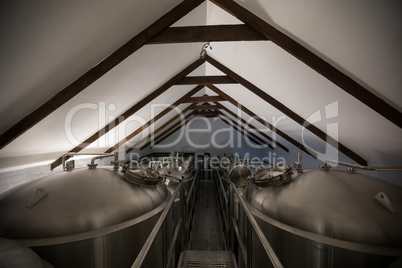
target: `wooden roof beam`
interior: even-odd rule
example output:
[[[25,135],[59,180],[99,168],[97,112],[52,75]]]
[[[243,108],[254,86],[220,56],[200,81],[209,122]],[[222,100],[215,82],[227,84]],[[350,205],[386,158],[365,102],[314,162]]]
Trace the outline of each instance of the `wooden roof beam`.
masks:
[[[298,148],[302,150],[308,154],[314,156],[312,157],[317,158],[317,156],[313,153],[309,151],[306,147],[295,140],[289,136],[285,133],[273,126],[268,122],[258,116],[246,107],[242,105],[238,102],[222,91],[215,86],[213,85],[206,86],[223,98],[228,101],[242,111],[246,113],[257,121],[264,125],[271,130],[281,136],[289,142]],[[275,142],[274,144],[279,146],[280,147],[285,150],[286,146],[284,149],[281,144]]]
[[[195,104],[192,104],[190,105],[182,111],[182,114],[179,114],[175,116],[161,126],[151,133],[142,139],[126,149],[126,153],[128,153],[130,152],[138,146],[142,144],[147,141],[160,132],[183,115],[188,111],[190,111],[193,106],[194,108]],[[144,147],[144,148],[149,145],[149,144]]]
[[[243,24],[238,25],[218,25],[198,26],[172,27],[168,28],[150,40],[147,44],[159,44],[182,43],[205,42],[235,41],[261,41],[268,40],[265,36],[255,31],[249,27]]]
[[[210,0],[215,4],[231,14],[259,33],[263,35],[292,55],[322,75],[345,91],[359,100],[375,111],[383,116],[396,125],[402,128],[402,113],[355,81],[351,78],[318,56],[294,40],[278,30],[237,3],[232,0]],[[360,164],[367,165],[366,161],[362,159],[355,159],[351,158]]]
[[[221,120],[233,128],[244,136],[248,138],[254,142],[254,143],[259,145],[263,148],[264,147],[268,147],[273,150],[274,149],[272,145],[268,144],[262,139],[252,132],[250,132],[243,126],[240,123],[233,120],[230,117],[219,111],[218,110],[219,117]]]
[[[203,110],[210,109],[217,110],[222,109],[219,106],[215,105],[203,104],[205,105],[199,105],[195,106],[192,108],[190,109],[193,110]]]
[[[192,97],[186,100],[184,103],[193,103],[208,102],[225,101],[226,101],[225,99],[220,96],[202,96],[198,97]]]
[[[173,134],[178,130],[187,124],[189,120],[191,120],[196,112],[194,111],[185,116],[184,122],[183,120],[181,120],[173,125],[165,131],[159,135],[159,137],[154,140],[156,141],[152,144],[151,145],[152,141],[149,142],[143,146],[142,146],[140,150],[142,150],[148,146],[149,145],[152,147],[158,144]]]
[[[163,136],[166,135],[167,132],[171,131],[170,135],[176,131],[181,127],[177,127],[184,119],[184,121],[188,118],[189,118],[195,114],[195,111],[193,111],[179,121],[177,122],[158,136],[159,137],[155,139],[155,141],[159,139]],[[135,144],[137,145],[142,144],[145,140],[149,140],[152,136],[154,136],[163,129],[173,122],[178,118],[179,118],[179,115],[176,115],[176,116],[157,129],[154,133],[149,134],[146,138]],[[183,110],[182,113],[183,114],[195,107],[196,103],[193,103]],[[148,141],[147,143],[140,148],[140,150],[142,150],[151,144],[152,141]],[[134,149],[134,146],[133,146],[128,149],[127,149],[126,153],[127,153],[133,149]],[[202,103],[202,105],[207,105],[207,103]],[[172,131],[173,127],[174,129],[176,126],[176,129]],[[206,96],[208,95],[203,95]]]
[[[239,120],[246,126],[248,127],[266,139],[273,143],[275,143],[280,144],[280,143],[264,133],[250,123],[245,120],[231,111],[224,106],[218,103],[216,103],[220,108],[230,115],[229,116],[224,113],[221,113],[224,115],[230,118],[231,116]],[[281,148],[287,152],[289,152],[289,149],[283,145],[281,144],[280,148]],[[270,148],[274,149],[271,145]]]
[[[3,133],[0,135],[0,150],[50,114],[90,85],[96,81],[114,67],[143,46],[159,33],[166,29],[205,1],[203,0],[194,0],[190,1],[183,1],[148,27],[130,40],[76,80],[58,93],[46,102]]]
[[[221,120],[229,126],[234,129],[239,133],[245,137],[249,139],[255,144],[259,146],[263,147],[263,142],[258,141],[254,138],[252,137],[242,129],[238,127],[234,124],[233,124],[229,121],[225,119],[226,118],[220,116],[219,119]]]
[[[190,76],[183,78],[179,83],[178,81],[177,85],[196,85],[203,84],[201,85],[212,84],[234,84],[238,83],[231,78],[232,77],[226,76]]]
[[[204,59],[198,59],[193,63],[188,66],[160,87],[141,100],[103,128],[88,138],[82,143],[68,152],[79,152],[90,144],[95,141],[115,127],[142,108],[147,104],[167,90],[174,85],[184,77],[190,73],[204,63]],[[62,163],[62,157],[60,157],[51,164],[51,168],[52,170],[58,166]]]
[[[315,126],[311,124],[303,118],[297,114],[280,102],[256,86],[225,66],[209,56],[206,57],[207,62],[226,74],[253,93],[277,109],[305,128],[324,141],[338,149],[338,150],[358,163],[362,165],[367,165],[367,161],[350,149],[341,143],[337,141]]]
[[[189,91],[189,92],[159,113],[153,118],[143,125],[138,128],[122,140],[120,141],[112,147],[108,149],[105,153],[110,153],[112,152],[121,146],[140,133],[149,127],[164,116],[190,97],[202,89],[205,86],[199,85],[193,89]]]
[[[201,111],[196,111],[194,115],[197,116],[212,118],[214,117],[218,117],[218,113],[215,111],[208,111],[205,110]]]

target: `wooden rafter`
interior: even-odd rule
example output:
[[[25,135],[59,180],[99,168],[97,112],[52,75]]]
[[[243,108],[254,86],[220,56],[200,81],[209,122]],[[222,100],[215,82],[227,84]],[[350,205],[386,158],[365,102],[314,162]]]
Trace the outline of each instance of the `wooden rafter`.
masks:
[[[148,136],[139,141],[134,145],[129,147],[126,149],[126,153],[128,153],[134,149],[139,145],[144,143],[144,142],[149,140],[152,136],[154,136],[172,123],[178,119],[181,115],[179,114],[178,114],[157,129],[152,133],[148,134]],[[194,110],[202,110],[199,108],[206,109],[213,109],[217,106],[212,105],[204,104],[196,106],[197,103],[193,103],[186,108],[182,111],[182,115],[186,113],[187,111]],[[149,141],[141,150],[146,147],[151,143]],[[196,113],[192,113],[193,116]],[[177,122],[175,126],[177,126]]]
[[[254,143],[259,145],[263,148],[264,147],[268,147],[272,149],[275,149],[269,144],[268,144],[262,139],[253,133],[248,131],[246,128],[237,122],[233,120],[231,120],[231,118],[219,111],[218,110],[219,117],[221,120],[231,127],[232,127],[237,131],[243,135],[243,136],[248,138],[254,142]]]
[[[177,85],[193,85],[204,84],[202,85],[211,84],[234,84],[238,83],[231,78],[232,77],[226,76],[190,76],[183,78],[179,83],[178,81]]]
[[[230,127],[234,129],[239,133],[250,140],[255,144],[262,147],[264,146],[264,143],[261,142],[256,140],[256,139],[252,137],[242,129],[237,126],[224,118],[225,117],[219,117],[219,119],[223,121],[225,123]]]
[[[197,116],[206,117],[211,118],[219,116],[217,115],[219,114],[215,111],[208,111],[202,110],[204,111],[196,111],[194,115]]]
[[[203,105],[199,105],[195,106],[192,108],[190,109],[195,110],[204,110],[208,109],[219,110],[220,108],[220,106],[214,105],[205,104]]]
[[[312,157],[317,158],[317,156],[309,150],[303,145],[289,136],[285,133],[273,126],[268,122],[258,116],[246,107],[242,105],[238,102],[222,91],[215,86],[213,85],[206,86],[223,98],[228,101],[242,111],[246,113],[257,121],[264,125],[274,132],[281,136],[289,142],[298,148],[302,150],[308,154],[314,156]],[[277,143],[276,143],[275,144],[279,146],[281,145]]]
[[[232,0],[210,0],[214,3],[234,16],[259,33],[263,35],[292,55],[319,73],[348,93],[353,96],[396,125],[402,128],[402,113],[374,94],[345,74],[315,54],[294,40],[278,30],[243,7],[234,1]],[[367,161],[360,159],[358,162],[355,158],[354,160],[363,165],[367,165]]]
[[[223,114],[228,117],[232,116],[232,117],[237,119],[238,120],[244,125],[248,127],[266,139],[273,143],[279,144],[278,145],[278,146],[287,152],[289,152],[289,149],[261,131],[257,128],[253,126],[250,122],[248,122],[228,109],[224,106],[218,103],[214,103],[227,113],[230,115],[226,115],[224,112]],[[270,147],[271,149],[275,149],[271,146]]]
[[[190,111],[193,106],[195,106],[195,104],[192,104],[190,105],[182,111],[182,114],[178,114],[165,123],[154,131],[142,139],[126,149],[126,153],[128,153],[130,152],[138,146],[142,144],[147,141],[160,132],[183,115],[188,111]]]
[[[225,101],[225,99],[220,96],[201,96],[199,97],[192,97],[186,100],[184,103],[193,103],[208,102]]]
[[[171,111],[179,105],[183,103],[183,102],[203,88],[205,86],[199,85],[197,86],[182,97],[180,98],[168,107],[166,108],[146,123],[138,128],[133,132],[112,147],[108,149],[105,153],[110,153],[129,141],[131,139],[149,127],[153,124]]]
[[[142,146],[140,150],[142,150],[148,146],[149,144],[152,147],[161,142],[170,136],[182,127],[186,125],[188,122],[188,121],[192,119],[195,113],[195,111],[192,112],[185,116],[184,120],[180,120],[180,121],[173,125],[165,131],[159,135],[159,136],[152,145],[152,141],[149,142],[143,146]]]
[[[305,128],[324,141],[338,149],[338,150],[358,163],[362,165],[367,165],[367,161],[350,149],[341,143],[337,141],[315,126],[311,124],[300,116],[287,107],[283,104],[253,84],[237,74],[225,66],[209,56],[207,56],[205,60],[218,69],[232,78],[240,84],[259,97],[283,113]]]
[[[114,67],[147,43],[158,34],[173,24],[199,5],[205,1],[203,0],[193,0],[191,1],[183,1],[140,33],[134,37],[125,44],[103,60],[72,83],[54,96],[38,108],[9,129],[0,135],[0,149],[7,145],[61,106],[101,77]]]
[[[188,110],[192,110],[196,107],[202,107],[206,110],[203,111],[208,114],[213,112],[213,116],[216,116],[243,135],[247,137],[255,143],[263,147],[266,144],[264,140],[259,137],[252,132],[248,132],[246,128],[242,126],[237,122],[232,120],[228,116],[224,114],[219,111],[218,105],[213,105],[203,104],[195,107],[193,103],[182,112],[183,114]],[[181,124],[183,121],[179,121],[166,130],[157,137],[154,144],[157,144],[164,140],[177,131],[186,123]],[[200,112],[192,112],[184,118],[184,122],[188,122],[191,116],[196,116]],[[156,134],[176,119],[175,117],[174,120],[172,120],[163,126],[162,126],[155,131],[154,135]],[[136,144],[141,144],[151,136],[151,134],[139,142]],[[151,144],[151,140],[148,143],[141,147],[141,151],[142,150]],[[126,152],[127,153],[134,149],[134,146],[129,148]],[[275,149],[269,144],[267,144],[268,148]]]
[[[249,27],[245,25],[241,24],[242,25],[221,25],[199,26],[175,27],[171,27],[165,30],[150,40],[147,44],[160,44],[181,43],[204,42],[233,41],[259,41],[268,40],[265,36],[253,30]]]
[[[151,101],[167,90],[174,85],[188,74],[204,63],[204,59],[198,59],[193,63],[188,66],[164,84],[160,87],[148,95],[117,118],[99,131],[95,133],[79,145],[68,152],[78,152],[89,145],[95,141],[125,120],[143,107]],[[51,164],[51,168],[52,170],[58,166],[62,163],[62,157],[60,157]]]

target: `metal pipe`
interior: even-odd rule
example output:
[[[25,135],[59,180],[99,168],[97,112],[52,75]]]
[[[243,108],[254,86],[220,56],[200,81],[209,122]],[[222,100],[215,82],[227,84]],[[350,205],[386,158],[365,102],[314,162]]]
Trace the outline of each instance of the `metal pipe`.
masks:
[[[338,161],[332,160],[326,160],[325,163],[331,163],[345,166],[358,169],[376,171],[391,171],[402,170],[402,167],[377,167],[363,166],[355,164]]]
[[[96,156],[92,158],[91,163],[91,165],[94,165],[95,164],[95,160],[98,159],[100,160],[106,157],[115,156],[114,152],[113,154],[103,155]]]
[[[65,169],[65,167],[66,157],[70,157],[78,155],[97,155],[97,157],[94,157],[91,162],[91,165],[95,165],[94,164],[95,159],[101,159],[105,157],[113,156],[115,157],[115,161],[117,161],[118,155],[118,153],[116,152],[112,154],[108,153],[76,153],[71,152],[64,154],[62,157],[62,167],[64,171]]]

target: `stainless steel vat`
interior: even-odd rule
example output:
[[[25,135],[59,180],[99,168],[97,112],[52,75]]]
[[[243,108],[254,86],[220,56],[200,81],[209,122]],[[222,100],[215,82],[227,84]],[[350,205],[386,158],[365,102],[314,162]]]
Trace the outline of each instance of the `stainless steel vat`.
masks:
[[[136,183],[129,182],[126,175],[108,168],[100,168],[88,169],[84,168],[66,172],[57,173],[20,186],[0,196],[0,236],[17,240],[30,247],[44,259],[56,267],[130,267],[147,238],[157,220],[160,213],[165,207],[170,194],[163,182],[146,186]],[[155,266],[159,265],[158,261],[162,260],[161,251],[155,247]]]
[[[302,173],[294,173],[288,170],[281,173],[277,170],[272,170],[271,175],[264,176],[271,182],[254,179],[254,183],[250,183],[246,191],[243,195],[257,221],[284,267],[387,267],[402,254],[402,187],[362,174],[340,171],[306,170]],[[259,264],[258,253],[254,252],[253,267],[265,267]]]
[[[15,241],[7,239],[0,238],[0,267],[5,268],[49,268],[54,267],[41,258],[33,251],[29,248]]]

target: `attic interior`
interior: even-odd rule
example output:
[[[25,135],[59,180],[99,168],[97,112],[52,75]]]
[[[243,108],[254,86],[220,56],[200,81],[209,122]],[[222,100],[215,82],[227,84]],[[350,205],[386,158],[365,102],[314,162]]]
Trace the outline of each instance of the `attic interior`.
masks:
[[[125,243],[139,254],[120,263],[109,250],[114,237],[108,233],[98,239],[79,239],[90,243],[90,258],[83,253],[84,262],[73,267],[126,267],[128,263],[135,268],[142,256],[143,267],[191,267],[191,257],[212,265],[214,260],[228,259],[226,267],[399,267],[391,263],[402,255],[401,212],[402,139],[402,4],[399,1],[355,1],[352,2],[303,0],[6,1],[0,4],[2,63],[0,77],[4,97],[0,101],[0,219],[10,218],[7,212],[19,203],[11,197],[26,185],[37,185],[25,196],[32,212],[46,202],[52,202],[51,191],[41,184],[56,176],[60,182],[76,175],[91,179],[83,170],[108,178],[113,175],[138,187],[157,177],[154,191],[133,189],[131,194],[154,196],[153,210],[128,217],[138,222],[129,228],[143,231],[145,237],[133,237],[152,246],[142,255],[142,248],[131,245],[130,242],[117,243],[120,250]],[[360,210],[358,205],[368,202],[378,210],[361,217],[382,218],[362,231],[334,225],[349,213],[338,213],[342,206]],[[20,240],[55,267],[72,266],[67,254],[48,257],[50,245],[32,241],[38,238],[6,231],[5,222],[0,237]],[[156,236],[152,244],[149,240],[159,221],[174,237]],[[339,185],[330,185],[325,180],[340,180],[349,193],[330,200]],[[96,214],[88,224],[93,230],[112,227]],[[317,187],[317,199],[298,199],[306,186]],[[283,255],[284,246],[295,254],[291,262]],[[98,154],[99,168],[86,166]],[[276,210],[293,211],[292,221]],[[321,196],[329,207],[314,207]],[[301,230],[289,236],[284,225]],[[319,216],[301,208],[305,201]],[[383,224],[394,231],[386,235],[380,232]],[[136,204],[146,204],[146,199],[127,198]],[[155,247],[163,245],[162,255],[154,256]],[[99,214],[117,214],[112,206]],[[313,241],[317,246],[313,250],[304,240]],[[352,253],[356,255],[346,261],[339,261]],[[66,213],[64,216],[81,219],[78,215]],[[138,219],[155,213],[142,223]],[[46,224],[33,227],[47,230]],[[126,205],[116,204],[116,212]],[[360,243],[356,249],[350,243]],[[349,225],[366,224],[358,221]]]

